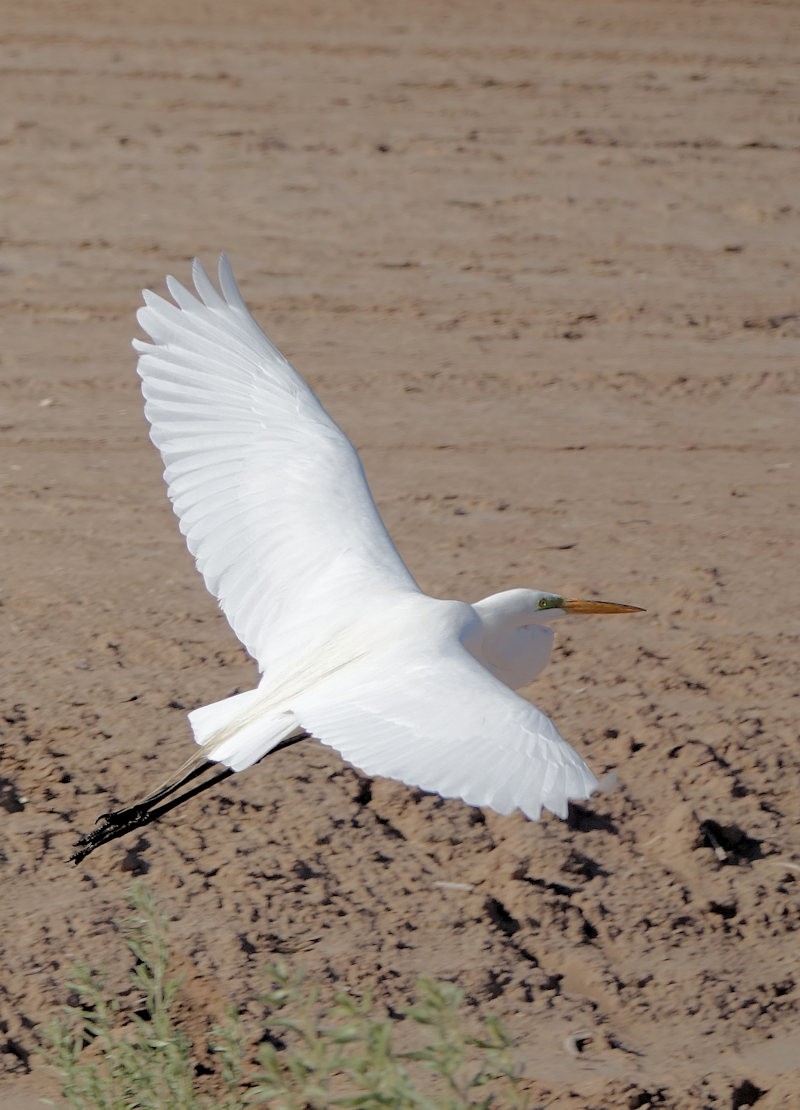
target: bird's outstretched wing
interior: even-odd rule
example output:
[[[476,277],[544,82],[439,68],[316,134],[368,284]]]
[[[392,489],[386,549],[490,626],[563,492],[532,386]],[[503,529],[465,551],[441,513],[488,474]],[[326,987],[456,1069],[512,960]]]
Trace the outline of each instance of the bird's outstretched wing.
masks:
[[[310,627],[316,640],[336,634],[336,612],[348,613],[348,601],[368,602],[370,590],[418,589],[383,526],[354,447],[327,414],[313,392],[260,329],[244,303],[225,255],[219,261],[220,294],[196,259],[192,272],[198,298],[171,277],[166,282],[175,305],[147,290],[137,319],[154,342],[134,341],[152,439],[163,456],[168,493],[197,566],[236,633],[264,671],[308,645]]]
[[[304,693],[292,703],[297,718],[304,728],[367,774],[382,776],[506,814],[517,808],[536,821],[542,807],[565,818],[568,799],[586,799],[598,786],[597,779],[545,714],[497,680],[456,642],[441,649],[405,646],[363,659]]]

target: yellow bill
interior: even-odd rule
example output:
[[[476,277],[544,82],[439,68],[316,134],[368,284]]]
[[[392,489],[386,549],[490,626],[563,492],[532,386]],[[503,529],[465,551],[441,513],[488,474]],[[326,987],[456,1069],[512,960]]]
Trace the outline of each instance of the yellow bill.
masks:
[[[561,607],[568,613],[587,615],[596,615],[622,613],[644,612],[645,610],[639,607],[625,604],[611,602],[575,599],[564,599]]]

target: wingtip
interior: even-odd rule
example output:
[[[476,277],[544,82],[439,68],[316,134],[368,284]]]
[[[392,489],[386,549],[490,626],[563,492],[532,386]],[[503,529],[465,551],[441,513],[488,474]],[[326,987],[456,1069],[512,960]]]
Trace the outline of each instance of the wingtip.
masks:
[[[145,304],[139,307],[135,314],[138,325],[149,335],[150,333],[145,322],[152,310],[149,304],[145,300]],[[148,290],[143,291],[143,295],[151,292]],[[137,342],[135,339],[133,343]]]
[[[207,273],[199,256],[195,256],[192,261],[191,269],[193,282],[200,293],[200,288],[199,284],[210,281]]]
[[[211,310],[221,311],[227,309],[228,305],[225,299],[209,277],[199,258],[194,258],[192,265],[192,276],[196,290],[205,306]]]
[[[209,308],[246,307],[235,278],[229,256],[226,251],[219,253],[217,269],[219,286],[219,291],[211,279],[199,256],[193,257],[191,265],[192,281],[202,304]],[[166,287],[178,307],[182,309],[196,305],[196,298],[187,288],[172,275],[168,274],[165,278]],[[161,302],[165,299],[148,288],[142,288],[141,295],[145,305]]]
[[[227,252],[223,251],[219,254],[217,268],[218,280],[220,288],[227,297],[226,286],[233,285],[236,289],[236,285],[230,260]]]
[[[224,251],[219,255],[218,272],[219,284],[226,301],[232,307],[239,309],[249,315],[249,311],[240,290],[233,271],[229,256]]]

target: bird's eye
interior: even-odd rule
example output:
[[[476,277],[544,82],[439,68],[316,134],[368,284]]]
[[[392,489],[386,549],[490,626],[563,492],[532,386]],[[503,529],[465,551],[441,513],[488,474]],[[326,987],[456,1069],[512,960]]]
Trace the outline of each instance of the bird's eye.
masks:
[[[542,597],[539,601],[538,606],[540,609],[544,609],[548,608],[549,599]]]

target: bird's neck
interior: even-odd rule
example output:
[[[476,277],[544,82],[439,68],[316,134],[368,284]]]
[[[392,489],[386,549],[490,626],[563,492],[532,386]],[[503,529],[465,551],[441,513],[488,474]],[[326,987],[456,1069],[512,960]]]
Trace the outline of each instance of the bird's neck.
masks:
[[[493,628],[506,627],[510,629],[535,625],[548,625],[554,618],[553,610],[540,610],[539,605],[540,594],[535,591],[523,588],[516,588],[492,595],[478,602],[474,606],[485,626]]]

